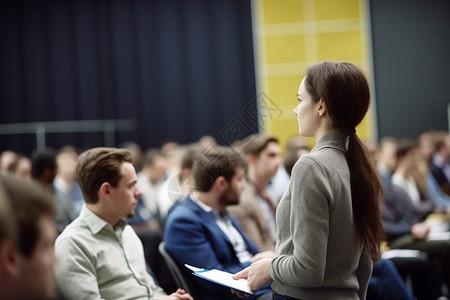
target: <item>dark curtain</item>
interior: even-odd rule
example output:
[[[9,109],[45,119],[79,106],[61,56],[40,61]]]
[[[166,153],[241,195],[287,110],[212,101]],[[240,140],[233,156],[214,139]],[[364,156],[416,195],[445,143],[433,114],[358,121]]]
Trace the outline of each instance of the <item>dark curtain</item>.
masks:
[[[213,135],[224,145],[258,130],[255,115],[249,112],[256,110],[255,76],[253,54],[251,8],[250,0],[140,0],[70,1],[66,0],[44,1],[2,1],[0,11],[0,124],[27,122],[106,119],[131,119],[135,121],[135,130],[115,133],[116,144],[130,140],[137,142],[144,148],[160,146],[166,139],[188,144],[204,135]],[[84,148],[103,145],[102,133],[48,133],[46,137],[47,145],[56,148],[69,144]],[[0,139],[0,150],[10,148],[28,154],[37,146],[33,134],[13,135],[1,134]]]
[[[447,107],[450,103],[450,85],[448,81],[450,77],[450,0],[434,0],[430,1],[416,0],[369,0],[373,50],[373,56],[378,134],[379,138],[390,136],[401,138],[416,138],[422,133],[429,130],[448,130]]]

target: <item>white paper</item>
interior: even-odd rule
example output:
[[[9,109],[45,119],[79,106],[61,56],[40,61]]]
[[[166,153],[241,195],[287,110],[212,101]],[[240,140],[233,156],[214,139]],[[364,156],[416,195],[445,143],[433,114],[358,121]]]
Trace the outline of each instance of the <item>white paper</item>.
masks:
[[[382,257],[386,259],[396,258],[409,257],[419,257],[421,252],[417,250],[401,249],[392,249],[394,250],[389,250],[382,253]]]
[[[446,231],[447,232],[430,232],[428,236],[428,240],[432,241],[433,240],[449,240],[450,238],[450,232]]]
[[[249,294],[253,294],[248,287],[248,283],[246,279],[242,279],[236,280],[231,278],[234,274],[219,270],[215,269],[209,270],[199,268],[185,264],[185,266],[194,272],[193,275],[197,276],[215,283],[235,289]]]

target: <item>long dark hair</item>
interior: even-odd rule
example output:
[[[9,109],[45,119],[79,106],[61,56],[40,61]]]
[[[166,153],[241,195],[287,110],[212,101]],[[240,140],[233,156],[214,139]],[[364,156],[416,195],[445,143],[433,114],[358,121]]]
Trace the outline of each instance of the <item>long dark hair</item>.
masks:
[[[312,66],[307,71],[305,82],[307,90],[312,97],[313,101],[318,102],[321,98],[325,102],[326,108],[331,120],[331,126],[333,130],[346,131],[349,135],[348,150],[346,155],[349,168],[353,211],[353,216],[358,234],[364,247],[370,255],[374,263],[378,263],[380,256],[380,245],[384,238],[384,232],[381,220],[380,203],[382,196],[382,188],[376,171],[371,163],[367,150],[357,135],[354,128],[361,122],[369,107],[370,101],[370,90],[366,79],[361,69],[350,63],[342,63],[326,61]]]

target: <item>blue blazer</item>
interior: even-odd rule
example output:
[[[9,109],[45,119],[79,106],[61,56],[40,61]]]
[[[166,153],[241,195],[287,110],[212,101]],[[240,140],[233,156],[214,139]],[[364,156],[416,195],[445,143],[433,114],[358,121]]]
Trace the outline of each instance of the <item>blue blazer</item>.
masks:
[[[165,224],[164,239],[167,251],[184,269],[184,263],[197,267],[208,269],[216,269],[226,271],[231,273],[235,273],[249,266],[251,262],[245,263],[240,263],[235,253],[234,249],[230,240],[217,224],[213,215],[206,212],[188,195],[181,202],[177,203],[175,208],[170,212]],[[203,299],[238,299],[235,295],[231,294],[230,289],[196,277],[199,286],[201,290]],[[230,216],[232,224],[241,234],[247,246],[247,250],[254,255],[259,252],[257,247],[245,236],[236,219]],[[264,293],[271,292],[270,286],[266,285],[251,297],[245,299],[255,299],[255,297]]]

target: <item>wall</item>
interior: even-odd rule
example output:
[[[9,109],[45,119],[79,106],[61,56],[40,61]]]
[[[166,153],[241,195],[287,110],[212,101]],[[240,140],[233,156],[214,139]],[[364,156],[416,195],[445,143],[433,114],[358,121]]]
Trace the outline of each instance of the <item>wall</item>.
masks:
[[[262,130],[267,133],[278,137],[283,145],[291,136],[298,135],[298,127],[293,110],[297,104],[296,96],[300,82],[305,74],[305,69],[310,65],[320,61],[327,60],[348,61],[354,63],[363,69],[369,77],[371,72],[369,55],[366,10],[365,2],[361,0],[347,0],[343,1],[327,0],[289,0],[283,1],[269,0],[253,1],[255,20],[255,41],[257,45],[257,63],[258,92],[263,93],[267,96],[266,102],[275,107],[274,114],[264,116]],[[358,135],[363,139],[372,139],[374,135],[372,115],[371,111],[357,129]],[[309,144],[313,145],[314,140],[308,139]]]

